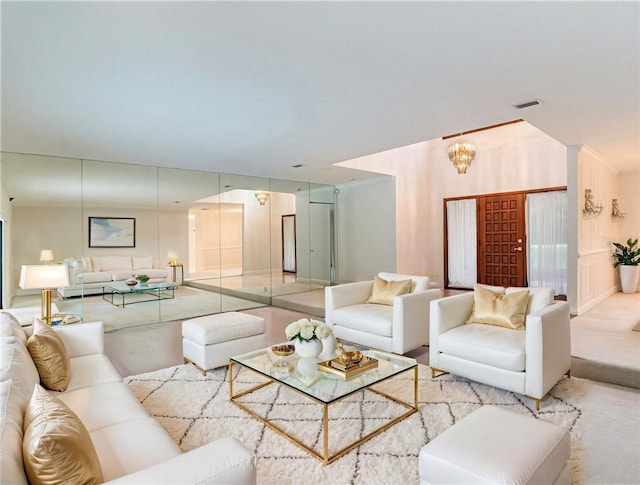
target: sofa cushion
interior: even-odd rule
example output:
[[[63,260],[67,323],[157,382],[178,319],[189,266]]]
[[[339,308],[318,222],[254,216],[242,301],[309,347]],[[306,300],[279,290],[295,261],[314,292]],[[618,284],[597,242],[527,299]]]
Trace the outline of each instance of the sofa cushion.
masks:
[[[502,295],[481,287],[474,288],[474,304],[472,313],[466,323],[481,323],[500,326],[513,329],[524,329],[525,325],[526,311],[529,297],[527,290],[512,293],[508,295]]]
[[[25,474],[22,454],[23,432],[23,418],[27,405],[27,401],[22,393],[13,385],[11,380],[3,380],[0,384],[0,425],[0,469],[3,483],[16,484],[27,483],[27,479]]]
[[[410,292],[413,293],[419,291],[423,291],[428,289],[429,287],[430,278],[427,276],[421,276],[400,274],[384,272],[380,272],[378,275],[379,277],[388,281],[395,281],[402,280],[411,279],[412,282]]]
[[[27,341],[27,336],[19,321],[12,315],[10,313],[0,312],[0,336],[4,337],[11,336],[17,338],[25,346]]]
[[[82,272],[92,272],[94,271],[92,262],[92,258],[88,257],[83,257],[82,260]]]
[[[41,383],[49,389],[57,391],[63,391],[67,388],[70,378],[70,359],[63,342],[59,335],[49,326],[37,320],[34,323],[34,328],[33,333],[29,338],[27,342],[27,347],[39,374]]]
[[[121,377],[108,358],[103,354],[91,354],[70,359],[70,381],[68,386],[66,392],[108,382],[118,382],[122,380]]]
[[[149,416],[144,408],[131,392],[128,386],[122,382],[110,382],[62,393],[55,393],[56,397],[70,408],[78,417],[90,433],[99,429],[135,419],[145,418]]]
[[[161,425],[154,418],[148,417],[130,421],[100,429],[91,433],[91,437],[98,455],[106,482],[166,461],[181,454],[180,450]]]
[[[132,260],[130,256],[101,256],[97,257],[92,257],[93,271],[105,271],[122,270],[133,269],[132,264]]]
[[[553,288],[547,287],[529,287],[525,288],[519,287],[510,287],[505,289],[505,294],[509,295],[520,291],[527,290],[529,293],[528,303],[526,313],[528,314],[539,310],[553,303],[554,301],[554,292]]]
[[[22,394],[26,401],[30,398],[35,384],[40,380],[37,369],[26,347],[15,337],[0,337],[0,376],[3,381],[11,379],[14,385]]]
[[[339,308],[333,311],[332,318],[334,324],[344,327],[381,336],[388,337],[392,337],[392,328],[393,306],[370,304],[359,304]]]
[[[512,371],[520,372],[525,370],[526,360],[525,346],[526,342],[526,332],[516,332],[503,327],[475,323],[456,327],[441,334],[438,339],[438,346],[440,352],[463,359],[488,365]]]
[[[366,303],[388,305],[393,305],[393,300],[395,296],[409,293],[411,288],[412,281],[411,279],[401,280],[386,280],[377,276],[374,277],[374,282],[371,296],[367,299]]]
[[[93,283],[104,283],[112,281],[111,273],[107,272],[88,272],[90,273],[85,273],[78,275],[77,279],[78,283],[90,284]],[[128,272],[129,276],[132,273]]]
[[[132,256],[132,266],[133,270],[145,269],[149,269],[153,268],[153,260],[151,256]]]
[[[26,410],[24,422],[23,457],[27,474],[31,483],[72,483],[95,484],[104,483],[99,461],[89,433],[75,414],[64,404],[37,385],[34,390]]]

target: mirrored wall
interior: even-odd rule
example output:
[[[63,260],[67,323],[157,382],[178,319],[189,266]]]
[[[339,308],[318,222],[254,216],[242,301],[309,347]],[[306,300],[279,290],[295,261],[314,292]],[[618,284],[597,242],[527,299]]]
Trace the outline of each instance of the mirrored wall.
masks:
[[[107,329],[183,319],[200,315],[272,305],[313,313],[312,309],[301,307],[297,295],[321,290],[335,279],[335,188],[331,186],[253,177],[97,161],[2,153],[1,182],[4,200],[11,200],[2,206],[4,222],[4,307],[39,305],[38,291],[17,288],[21,265],[39,264],[40,251],[47,249],[53,251],[54,263],[68,266],[70,282],[67,287],[56,289],[54,301],[60,312],[80,315],[85,321],[103,320]],[[150,277],[148,282],[139,281],[142,274]]]

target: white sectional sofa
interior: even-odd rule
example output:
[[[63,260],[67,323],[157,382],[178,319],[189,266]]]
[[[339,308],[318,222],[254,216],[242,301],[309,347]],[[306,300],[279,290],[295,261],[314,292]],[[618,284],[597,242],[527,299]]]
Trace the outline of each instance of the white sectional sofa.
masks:
[[[242,484],[255,483],[255,455],[233,437],[225,438],[186,453],[182,452],[158,422],[150,416],[134,396],[103,352],[103,326],[101,322],[88,323],[55,327],[70,357],[70,380],[65,392],[48,391],[71,409],[84,425],[95,448],[104,481],[108,483],[167,484],[215,484]],[[8,314],[0,314],[0,351],[1,369],[0,398],[0,447],[0,467],[3,484],[29,484],[24,466],[23,453],[23,423],[27,406],[35,385],[40,380],[38,371],[26,347],[27,335],[19,323]]]
[[[76,296],[102,294],[105,284],[114,281],[123,281],[134,275],[145,274],[150,277],[149,283],[166,282],[170,271],[166,268],[160,268],[159,261],[154,259],[150,256],[95,256],[93,257],[84,257],[80,260],[69,258],[63,260],[69,271],[70,286],[58,289],[58,293],[61,298],[67,298]]]

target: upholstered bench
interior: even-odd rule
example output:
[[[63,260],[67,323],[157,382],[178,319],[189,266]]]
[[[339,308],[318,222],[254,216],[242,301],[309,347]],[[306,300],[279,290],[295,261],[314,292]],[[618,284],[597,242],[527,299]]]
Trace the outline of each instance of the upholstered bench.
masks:
[[[205,376],[207,370],[227,365],[230,357],[262,348],[266,346],[265,322],[261,317],[239,312],[229,312],[200,317],[184,321],[182,325],[184,363],[191,362],[201,369]]]
[[[568,462],[570,455],[570,436],[567,430],[557,425],[492,406],[483,406],[435,438],[422,448],[419,455],[420,484],[467,483],[544,484],[569,484],[572,479]]]

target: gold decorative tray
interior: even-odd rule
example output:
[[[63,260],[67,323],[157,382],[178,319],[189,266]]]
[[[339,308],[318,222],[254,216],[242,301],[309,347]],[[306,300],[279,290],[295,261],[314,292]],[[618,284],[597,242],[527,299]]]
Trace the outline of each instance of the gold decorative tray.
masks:
[[[321,362],[317,364],[319,370],[346,379],[356,376],[367,371],[378,367],[378,360],[364,355],[362,359],[358,363],[354,363],[345,368],[344,363],[337,359]]]

